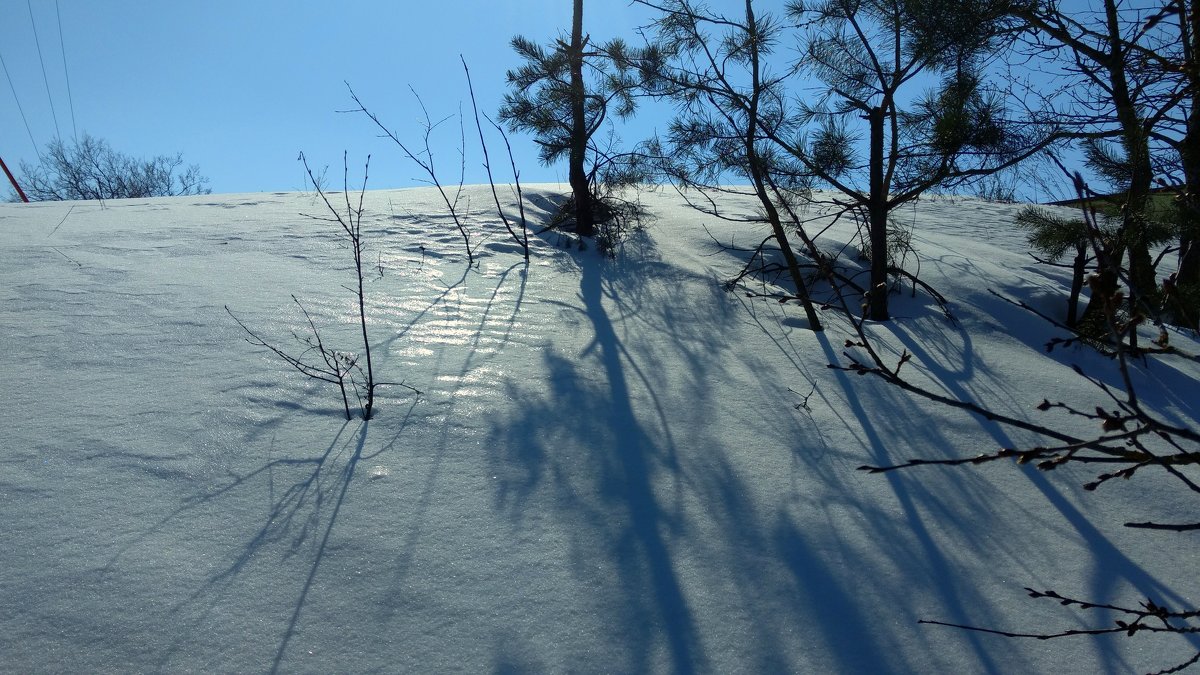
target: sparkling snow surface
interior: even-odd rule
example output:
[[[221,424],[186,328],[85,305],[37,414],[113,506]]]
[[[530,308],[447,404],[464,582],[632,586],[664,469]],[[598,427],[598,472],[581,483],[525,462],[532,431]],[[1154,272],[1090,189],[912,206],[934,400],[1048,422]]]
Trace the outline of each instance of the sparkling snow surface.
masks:
[[[1008,463],[965,469],[924,468],[880,476],[855,471],[861,464],[976,454],[1034,439],[912,397],[873,378],[832,370],[852,332],[832,309],[822,335],[806,330],[800,307],[721,289],[749,254],[714,245],[757,246],[765,230],[698,214],[671,190],[641,195],[649,215],[613,261],[575,248],[555,232],[535,237],[528,267],[491,210],[487,188],[467,188],[480,264],[468,269],[460,237],[431,189],[366,193],[369,325],[378,377],[421,389],[385,388],[374,420],[345,422],[336,388],[305,378],[249,343],[223,307],[284,348],[305,324],[290,295],[298,296],[337,349],[358,350],[349,250],[323,218],[325,205],[299,193],[0,206],[0,672],[283,672],[1122,673],[1172,666],[1200,649],[1200,642],[1151,636],[1022,641],[916,623],[925,618],[1022,631],[1101,627],[1112,619],[1025,597],[1025,585],[1092,600],[1134,604],[1147,597],[1177,609],[1200,604],[1196,536],[1127,530],[1126,520],[1194,521],[1195,496],[1153,472],[1087,494],[1080,486],[1094,474],[1074,467],[1046,473]],[[1017,206],[934,198],[902,211],[919,255],[906,266],[947,296],[961,325],[951,325],[925,294],[894,296],[894,322],[870,326],[882,345],[915,353],[909,374],[940,391],[1044,422],[1060,419],[1033,409],[1045,397],[1094,406],[1106,401],[1069,370],[1072,363],[1119,387],[1111,362],[1082,349],[1043,351],[1055,328],[989,293],[990,289],[1059,315],[1065,306],[1066,277],[1032,262],[1012,222]],[[1200,365],[1169,358],[1136,370],[1146,404],[1194,428],[1200,415]],[[537,186],[525,192],[530,218],[540,226],[562,195],[562,186]],[[841,221],[820,240],[830,249],[854,243],[853,228]],[[750,201],[724,200],[733,214],[753,213]],[[1195,354],[1196,343],[1177,333],[1175,343]]]

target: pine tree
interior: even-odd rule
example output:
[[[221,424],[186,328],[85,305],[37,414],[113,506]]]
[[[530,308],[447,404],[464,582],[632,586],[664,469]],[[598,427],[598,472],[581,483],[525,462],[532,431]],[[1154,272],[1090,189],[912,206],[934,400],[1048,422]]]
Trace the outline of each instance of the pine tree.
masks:
[[[1031,206],[1021,209],[1016,218],[1016,224],[1028,231],[1027,240],[1033,249],[1044,256],[1043,262],[1054,265],[1062,265],[1059,261],[1069,253],[1073,254],[1071,265],[1072,279],[1065,324],[1073,329],[1078,323],[1078,303],[1083,288],[1088,266],[1093,260],[1089,254],[1092,238],[1085,221],[1077,218],[1065,218],[1041,208]],[[1101,246],[1109,246],[1113,232],[1102,233],[1095,243]]]
[[[597,133],[612,116],[623,120],[635,112],[637,83],[619,64],[628,63],[630,50],[620,39],[596,47],[583,29],[583,0],[573,0],[572,30],[568,39],[560,38],[547,48],[521,36],[513,37],[512,47],[524,61],[524,65],[507,73],[510,90],[498,115],[510,130],[531,133],[540,148],[539,157],[548,166],[566,157],[571,188],[576,232],[583,236],[593,236],[599,215],[594,200],[599,165],[611,157],[593,141]]]
[[[1171,219],[1180,244],[1180,268],[1171,309],[1177,322],[1195,326],[1200,288],[1200,251],[1192,245],[1198,231],[1196,194],[1200,187],[1200,120],[1195,109],[1200,99],[1200,75],[1196,63],[1198,18],[1194,2],[1183,0],[1159,0],[1133,8],[1117,0],[1103,0],[1094,11],[1072,8],[1069,14],[1052,0],[1041,0],[1016,11],[1032,30],[1033,53],[1061,70],[1069,96],[1061,114],[1085,141],[1086,162],[1097,178],[1118,192],[1122,235],[1112,253],[1114,265],[1099,271],[1099,282],[1085,313],[1085,323],[1099,324],[1109,299],[1116,295],[1121,281],[1117,270],[1127,271],[1129,310],[1132,316],[1154,316],[1163,305],[1164,295],[1158,285],[1151,249],[1162,240],[1164,218],[1153,212],[1152,189],[1155,182],[1174,182],[1182,174],[1179,209]]]
[[[797,123],[810,133],[774,139],[820,181],[843,193],[864,214],[868,232],[871,269],[866,315],[873,320],[888,320],[888,227],[891,211],[935,188],[951,186],[1010,167],[1047,143],[1049,138],[1020,137],[1007,121],[1001,94],[984,86],[981,71],[989,56],[1000,47],[1007,22],[1003,0],[827,0],[817,3],[789,2],[789,16],[803,32],[804,53],[798,65],[827,86],[827,94],[804,105]],[[913,91],[922,76],[940,76],[939,86],[921,95]]]
[[[790,240],[789,229],[804,242],[814,262],[821,257],[796,216],[793,201],[807,192],[793,164],[776,152],[768,137],[784,122],[785,78],[774,75],[766,63],[781,34],[781,25],[768,14],[758,14],[751,0],[746,0],[741,15],[725,16],[686,0],[670,0],[661,6],[649,0],[637,1],[663,12],[655,22],[657,44],[642,54],[636,66],[646,88],[655,95],[672,99],[679,111],[666,136],[669,148],[658,148],[650,153],[659,158],[661,171],[682,188],[721,193],[727,190],[719,185],[731,176],[748,181],[779,250],[812,331],[824,329]]]

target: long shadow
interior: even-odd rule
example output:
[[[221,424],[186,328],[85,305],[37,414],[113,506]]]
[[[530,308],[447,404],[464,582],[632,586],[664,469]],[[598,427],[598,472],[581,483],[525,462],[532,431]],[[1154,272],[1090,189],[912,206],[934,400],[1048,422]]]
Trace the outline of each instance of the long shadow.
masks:
[[[1040,471],[1024,471],[1031,481],[1077,530],[1089,544],[1091,548],[1107,562],[1114,563],[1117,571],[1147,595],[1163,594],[1159,598],[1165,597],[1177,602],[1187,602],[1183,598],[1152,578],[1115,547],[1108,538],[1054,488]],[[960,379],[945,376],[944,371],[936,366],[937,360],[926,352],[922,342],[906,331],[904,324],[891,325],[891,332],[914,356],[917,361],[931,365],[931,371],[937,380],[956,400],[969,401],[993,400],[968,389]],[[981,427],[988,433],[999,447],[1017,447],[1018,443],[1006,433],[1000,425],[986,420],[980,420]],[[1200,635],[1195,639],[1200,645]]]
[[[447,297],[464,285],[471,272],[471,268],[465,268],[460,278],[451,285],[445,285],[443,290],[433,297],[422,310],[414,314],[405,324],[394,330],[392,335],[378,341],[381,346],[388,347],[404,338],[413,328],[425,320],[428,314],[440,305],[445,302]]]
[[[446,458],[452,447],[456,422],[451,410],[458,400],[461,390],[470,384],[470,373],[486,359],[480,356],[486,346],[484,339],[489,332],[497,333],[496,342],[508,346],[525,302],[530,268],[527,262],[519,261],[495,273],[486,273],[476,268],[465,269],[461,278],[449,287],[406,323],[402,331],[387,343],[394,342],[409,332],[419,333],[419,324],[438,308],[444,309],[450,305],[452,291],[468,292],[467,279],[495,280],[486,302],[478,313],[464,312],[464,324],[469,316],[473,326],[470,338],[463,344],[440,349],[434,362],[424,366],[432,372],[434,380],[447,383],[441,403],[447,407],[438,429],[428,428],[424,431],[429,438],[437,437],[437,441],[431,444],[437,450],[423,484],[410,506],[412,526],[409,530],[395,564],[400,571],[396,580],[399,586],[405,578],[418,548],[417,544],[430,525],[427,514],[437,495],[437,486]],[[501,290],[510,283],[513,273],[520,279],[510,309],[504,316],[497,316],[507,305]],[[461,356],[461,366],[444,373],[444,363]],[[393,439],[380,452],[392,449],[397,439]],[[436,392],[427,389],[424,395],[437,398]],[[500,324],[496,331],[489,331],[490,324]]]
[[[1091,377],[1116,390],[1124,391],[1124,383],[1114,360],[1085,345],[1058,346],[1047,353],[1047,346],[1052,338],[1068,339],[1075,337],[1069,331],[1059,328],[1028,310],[1015,304],[1010,300],[1030,295],[1028,287],[999,286],[994,294],[990,288],[962,297],[959,302],[973,306],[979,315],[988,317],[989,327],[1027,345],[1030,350],[1056,362],[1069,366],[1079,366]],[[1200,413],[1196,397],[1186,394],[1197,386],[1195,379],[1179,368],[1179,364],[1197,358],[1177,353],[1140,359],[1130,358],[1130,371],[1142,402],[1160,411],[1168,422],[1185,425],[1193,423]],[[1063,299],[1051,295],[1049,301],[1030,303],[1049,316],[1062,318],[1066,312],[1057,305]],[[1105,395],[1096,389],[1097,400]]]
[[[531,502],[542,503],[533,493],[548,488],[553,510],[570,527],[576,573],[610,590],[587,601],[611,615],[604,624],[626,647],[613,668],[630,673],[665,668],[681,674],[708,670],[696,620],[676,568],[670,536],[681,528],[680,509],[664,503],[657,492],[670,492],[665,481],[678,477],[667,403],[656,393],[653,369],[636,365],[636,352],[623,343],[610,312],[637,313],[637,307],[627,304],[641,280],[625,271],[615,273],[608,262],[589,252],[574,257],[580,273],[579,303],[562,304],[567,309],[581,312],[591,329],[590,341],[576,354],[563,355],[551,346],[545,350],[546,382],[533,389],[520,382],[508,382],[510,398],[522,401],[520,420],[502,420],[493,425],[494,471],[504,477],[497,482],[497,506],[511,511],[515,526],[520,527]],[[597,563],[616,574],[596,575]],[[562,446],[583,451],[582,455],[562,452]],[[648,410],[657,421],[644,420]]]
[[[302,458],[291,457],[272,459],[249,473],[234,476],[223,486],[211,492],[186,499],[181,507],[165,517],[138,540],[146,538],[186,512],[231,495],[234,491],[251,489],[265,482],[269,508],[259,528],[232,560],[173,608],[172,614],[181,614],[188,605],[199,602],[230,586],[254,559],[270,545],[286,544],[285,558],[300,554],[308,542],[314,545],[305,577],[271,663],[270,672],[280,672],[318,574],[360,461],[372,458],[394,446],[396,439],[375,453],[363,455],[370,423],[363,421],[353,438],[342,440],[351,424],[344,422],[321,454]],[[166,669],[182,644],[182,639],[165,651],[160,661],[160,668]],[[214,608],[211,604],[191,619],[193,629],[199,629]],[[289,473],[297,469],[304,469],[299,475],[277,476],[279,472]],[[128,545],[107,566],[112,567]]]
[[[759,528],[769,540],[769,548],[793,577],[797,601],[817,609],[820,617],[810,623],[818,629],[806,638],[821,645],[835,657],[838,669],[845,672],[905,672],[911,668],[894,651],[898,635],[870,630],[874,610],[862,588],[848,582],[837,566],[853,560],[863,578],[857,583],[871,588],[872,559],[864,559],[861,547],[841,538],[838,531],[810,530],[811,522],[797,523],[790,512],[780,509],[775,522]],[[827,511],[838,506],[856,511],[874,546],[887,553],[885,557],[908,580],[931,579],[933,595],[956,616],[965,618],[968,609],[980,606],[978,595],[944,582],[954,572],[955,562],[927,525],[923,511],[940,507],[940,496],[891,475],[891,490],[899,503],[906,528],[896,528],[896,519],[885,510],[852,495],[831,501],[828,496],[822,498],[822,508]],[[840,400],[830,392],[817,392],[836,417],[842,417],[845,425],[858,431],[855,435],[873,454],[886,454],[885,437],[894,433],[910,437],[903,424],[881,430],[846,376],[838,372],[845,393]],[[788,321],[776,312],[776,303],[766,303],[768,314],[761,317],[752,304],[738,299],[750,320],[779,348],[779,355],[794,365],[799,375],[811,379],[802,356],[788,334],[780,335],[779,327]],[[806,470],[817,472],[830,487],[845,480],[830,462],[819,457],[805,456]],[[818,342],[828,363],[835,361],[827,333],[816,333],[801,331],[809,348]],[[997,673],[1014,664],[1002,664],[980,651],[982,669]],[[816,436],[826,450],[821,429],[807,429],[808,435]],[[962,533],[970,537],[974,529],[968,526]],[[864,459],[857,454],[851,459],[860,464]],[[924,430],[931,439],[937,436]],[[831,556],[829,550],[841,551]]]
[[[112,571],[126,554],[136,546],[162,530],[173,521],[187,513],[215,501],[261,477],[265,477],[269,484],[271,509],[265,524],[250,541],[241,555],[223,572],[215,576],[205,588],[209,587],[224,578],[236,574],[252,556],[254,552],[269,540],[278,539],[278,528],[272,527],[276,522],[276,518],[282,516],[285,530],[290,528],[293,518],[314,494],[318,494],[322,469],[330,459],[349,423],[345,422],[339,429],[334,438],[320,456],[308,458],[285,458],[273,459],[251,472],[241,475],[231,473],[229,481],[215,490],[183,498],[182,505],[164,516],[149,528],[119,547],[102,569],[106,572]],[[313,473],[286,490],[281,497],[275,498],[273,473],[278,469],[311,466]],[[203,588],[189,596],[188,600],[194,600],[202,594]],[[331,413],[340,412],[330,408]]]
[[[911,533],[917,538],[933,578],[947,580],[954,579],[954,567],[927,527],[917,507],[917,499],[912,495],[904,478],[893,473],[885,474],[890,487],[900,504]],[[849,381],[849,377],[843,371],[835,371],[837,379],[843,390],[853,417],[857,419],[866,438],[874,461],[886,463],[888,456],[887,445],[875,426],[875,421],[864,406],[859,394],[858,385]],[[967,607],[973,603],[963,600],[954,584],[942,583],[938,588],[942,603],[949,611],[953,621],[967,623],[973,618]],[[980,637],[974,634],[965,635],[980,660],[985,671],[994,673],[1003,672],[1006,664],[997,663],[984,646]],[[824,334],[819,334],[818,339],[828,363],[839,363],[841,359]]]
[[[729,377],[779,357],[755,353],[729,340],[747,320],[714,282],[714,297],[691,305],[676,296],[682,280],[650,256],[625,270],[587,254],[579,256],[581,306],[564,303],[565,308],[583,311],[593,334],[577,360],[547,348],[545,385],[535,388],[509,383],[510,398],[521,401],[521,417],[493,425],[497,507],[511,510],[516,527],[522,527],[530,503],[553,509],[570,528],[580,575],[604,585],[606,578],[591,572],[605,562],[614,565],[618,600],[601,603],[616,610],[608,621],[628,649],[629,661],[613,667],[630,673],[650,670],[705,671],[718,656],[729,658],[726,631],[709,632],[722,604],[739,615],[732,625],[744,644],[738,657],[749,671],[788,672],[800,654],[810,650],[842,673],[883,668],[903,673],[905,666],[894,652],[899,638],[872,626],[874,611],[839,566],[852,563],[857,570],[875,564],[851,543],[841,544],[842,556],[828,554],[839,543],[837,532],[822,526],[811,532],[796,519],[795,507],[756,503],[757,488],[743,478],[758,472],[746,465],[745,450],[721,443],[721,431],[681,423],[678,406],[720,409],[725,419],[754,418],[764,437],[804,442],[821,431],[785,422],[794,416],[754,411],[730,414]],[[865,534],[890,554],[887,559],[903,573],[947,577],[953,562],[935,549],[935,565],[926,563],[926,548],[938,545],[914,511],[936,500],[924,493],[908,499],[909,514],[917,520],[919,543],[907,546],[890,515],[847,497],[844,504],[863,513]],[[655,351],[669,351],[687,372],[667,374],[654,366]],[[971,607],[979,598],[950,590],[948,604]],[[802,358],[789,352],[795,346],[775,342],[803,373]],[[622,330],[648,338],[636,344],[622,340]],[[824,481],[835,495],[834,475],[825,472]],[[586,456],[563,452],[563,447],[587,449]],[[697,442],[707,449],[701,456],[687,450]],[[660,274],[653,283],[644,281],[649,268]],[[737,386],[770,386],[762,381],[739,382]],[[736,592],[730,595],[707,585],[712,582]],[[690,284],[712,283],[707,277],[685,280]]]
[[[596,256],[582,256],[580,294],[595,333],[594,342],[584,351],[597,350],[608,383],[610,405],[608,426],[614,433],[615,446],[612,451],[620,469],[621,491],[630,519],[627,536],[632,540],[634,551],[649,571],[651,589],[657,604],[658,619],[666,638],[675,670],[681,673],[689,673],[704,665],[705,659],[688,604],[672,565],[671,557],[660,531],[663,526],[663,516],[651,483],[652,469],[646,458],[659,452],[644,431],[634,411],[622,361],[623,349],[603,304],[602,276],[604,269],[602,261]],[[627,567],[633,566],[633,561],[625,561]]]
[[[1188,600],[1149,574],[1116,547],[1109,538],[1082,513],[1039,471],[1026,470],[1025,474],[1031,482],[1075,529],[1112,576],[1106,579],[1097,576],[1093,585],[1094,599],[1106,600],[1115,589],[1115,579],[1123,578],[1137,589],[1139,593],[1160,603],[1168,601],[1177,606],[1186,605]],[[999,447],[1016,447],[1016,443],[1002,428],[992,422],[980,421]],[[980,400],[956,382],[943,382],[949,392],[960,400]],[[894,332],[919,358],[924,358],[919,345],[898,326]],[[1200,635],[1187,636],[1194,645],[1200,646]]]
[[[326,548],[337,521],[340,510],[346,496],[358,462],[363,458],[362,454],[370,422],[364,421],[360,429],[359,436],[354,451],[339,473],[340,486],[324,531],[311,564],[310,570],[303,586],[288,624],[272,663],[271,673],[278,672],[288,646],[296,631],[296,627],[325,554]]]
[[[1030,469],[1022,472],[1045,498],[1075,529],[1107,574],[1095,576],[1092,581],[1092,595],[1089,600],[1104,602],[1111,600],[1118,579],[1123,579],[1138,590],[1139,594],[1161,603],[1165,601],[1176,606],[1185,606],[1189,601],[1161,581],[1152,576],[1126,555],[1062,494],[1041,472]],[[930,371],[936,381],[950,396],[963,401],[984,401],[979,392],[967,389],[967,380],[938,367],[936,358],[927,352],[921,340],[915,339],[900,322],[889,325],[890,331],[901,344],[912,353],[918,362],[931,365]],[[1095,645],[1104,655],[1109,672],[1123,672],[1133,667],[1123,661],[1113,640],[1096,640]],[[1015,447],[1019,445],[998,424],[979,418],[980,427],[992,438],[996,447]],[[981,616],[961,616],[956,610],[953,622],[981,625]],[[1200,635],[1185,636],[1193,645],[1200,646]],[[885,454],[877,459],[887,460]],[[845,387],[855,386],[844,382]]]

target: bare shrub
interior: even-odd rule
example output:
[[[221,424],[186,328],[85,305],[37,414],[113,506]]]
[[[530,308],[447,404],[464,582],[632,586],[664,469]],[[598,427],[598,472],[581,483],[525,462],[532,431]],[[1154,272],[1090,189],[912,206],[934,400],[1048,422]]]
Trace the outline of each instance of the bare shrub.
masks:
[[[376,388],[392,385],[405,387],[419,394],[418,390],[403,383],[385,382],[376,379],[372,359],[365,304],[362,214],[370,156],[364,167],[363,185],[358,195],[357,203],[352,203],[348,182],[348,165],[344,155],[344,208],[333,204],[322,186],[323,180],[314,175],[302,152],[300,158],[313,187],[331,216],[309,216],[314,219],[337,224],[353,255],[357,285],[352,289],[356,295],[362,343],[362,355],[337,349],[326,345],[314,320],[295,295],[290,296],[304,315],[308,328],[308,334],[291,332],[300,349],[299,353],[292,353],[269,342],[251,329],[226,306],[226,311],[248,335],[246,339],[250,344],[268,349],[290,366],[307,377],[333,384],[338,387],[347,421],[353,417],[349,392],[354,394],[359,412],[363,420],[370,420],[374,413]]]

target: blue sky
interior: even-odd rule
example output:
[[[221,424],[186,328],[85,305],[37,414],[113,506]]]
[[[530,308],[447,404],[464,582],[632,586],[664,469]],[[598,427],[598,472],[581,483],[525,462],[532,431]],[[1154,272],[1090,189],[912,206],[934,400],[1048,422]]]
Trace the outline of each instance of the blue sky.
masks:
[[[570,27],[569,0],[470,0],[317,2],[313,0],[215,0],[201,4],[147,0],[0,0],[0,51],[9,77],[0,80],[0,155],[14,171],[21,160],[36,161],[35,144],[42,148],[58,134],[66,139],[87,132],[136,157],[182,152],[186,162],[198,164],[217,193],[304,189],[304,174],[296,156],[303,150],[313,166],[331,165],[330,176],[339,176],[343,151],[349,152],[352,179],[368,152],[372,154],[371,188],[414,185],[422,174],[362,116],[336,113],[352,106],[344,81],[406,142],[421,143],[421,114],[409,87],[418,91],[435,120],[470,108],[460,53],[469,63],[481,111],[494,114],[503,97],[505,71],[518,63],[507,42],[517,33],[545,43]],[[588,32],[597,39],[631,35],[646,19],[646,10],[629,7],[625,0],[591,0],[585,11]],[[453,119],[436,131],[432,142],[442,180],[457,181],[459,128]],[[513,138],[522,181],[565,181],[565,167],[543,168],[528,138]],[[468,130],[467,183],[486,181],[473,130]],[[506,159],[496,177],[501,183],[509,181]]]
[[[546,44],[570,28],[571,0],[352,0],[342,3],[295,0],[212,0],[204,4],[149,0],[0,0],[0,53],[9,76],[0,80],[0,155],[15,172],[21,161],[36,162],[36,152],[59,134],[67,140],[85,132],[108,141],[116,149],[137,157],[182,153],[186,163],[198,164],[216,193],[300,190],[308,186],[297,155],[303,150],[314,169],[329,166],[329,187],[340,187],[342,152],[348,152],[353,183],[368,152],[373,156],[369,188],[405,187],[420,183],[426,177],[362,115],[337,113],[353,106],[344,82],[406,143],[421,148],[422,114],[410,88],[420,94],[434,120],[469,112],[469,99],[459,54],[469,63],[481,111],[494,115],[506,91],[505,72],[519,64],[508,43],[517,33]],[[584,27],[597,42],[620,36],[636,42],[636,28],[649,23],[650,11],[623,0],[587,0]],[[456,118],[444,123],[431,138],[443,183],[458,180],[460,136]],[[566,181],[566,166],[542,167],[529,137],[512,137],[522,182]],[[635,122],[619,131],[627,142],[646,138],[666,122],[664,106],[642,111]],[[473,124],[468,116],[466,183],[487,182]],[[498,183],[512,180],[498,137],[489,139]],[[1032,187],[1021,195],[1031,199],[1050,198]],[[762,2],[769,9],[783,2]]]

